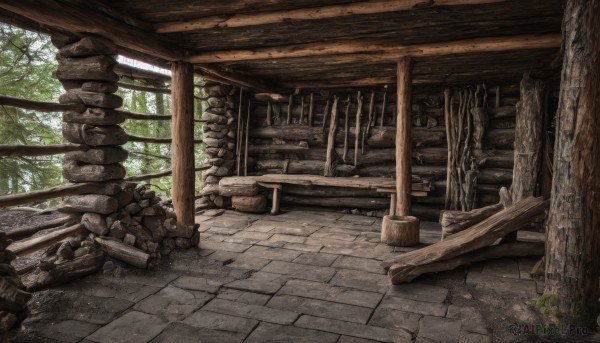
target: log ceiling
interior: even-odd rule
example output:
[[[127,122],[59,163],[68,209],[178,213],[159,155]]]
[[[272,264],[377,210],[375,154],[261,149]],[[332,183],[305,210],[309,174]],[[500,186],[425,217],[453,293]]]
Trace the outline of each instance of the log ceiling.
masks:
[[[92,2],[83,0],[21,0],[0,2],[0,20],[35,30],[47,32],[91,32],[113,39],[122,49],[123,53],[155,63],[164,64],[179,59],[194,63],[196,72],[214,80],[263,91],[289,91],[293,88],[311,88],[395,84],[395,61],[406,54],[414,58],[413,83],[418,84],[460,84],[481,82],[512,83],[518,81],[525,70],[532,69],[541,73],[552,72],[559,52],[562,15],[562,0],[392,0],[366,1],[337,0],[333,1],[311,0],[224,0],[220,1],[198,0],[101,0]]]

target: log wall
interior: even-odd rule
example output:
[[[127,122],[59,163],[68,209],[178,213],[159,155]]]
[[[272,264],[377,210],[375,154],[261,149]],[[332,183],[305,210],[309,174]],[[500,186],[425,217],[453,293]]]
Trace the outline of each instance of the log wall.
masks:
[[[252,104],[248,154],[248,175],[260,175],[270,173],[307,174],[323,175],[325,164],[331,106],[334,96],[339,96],[338,121],[335,143],[336,153],[336,176],[358,175],[362,176],[395,177],[395,141],[396,97],[395,90],[381,87],[369,89],[340,89],[324,91],[305,91],[284,101],[258,101]],[[412,174],[434,182],[435,188],[427,197],[414,197],[412,201],[413,213],[420,218],[438,220],[439,211],[444,208],[448,153],[444,115],[444,95],[442,89],[415,88],[413,92],[412,117]],[[519,99],[519,85],[496,87],[487,87],[488,99],[489,126],[483,137],[476,196],[479,207],[498,202],[498,190],[503,186],[510,186],[512,178],[513,152],[516,104]],[[376,210],[385,210],[390,206],[385,194],[346,189],[304,190],[298,187],[283,186],[283,202]],[[359,115],[360,129],[357,138],[356,130],[359,91],[362,98],[362,107]],[[465,88],[455,88],[452,92],[457,92]]]

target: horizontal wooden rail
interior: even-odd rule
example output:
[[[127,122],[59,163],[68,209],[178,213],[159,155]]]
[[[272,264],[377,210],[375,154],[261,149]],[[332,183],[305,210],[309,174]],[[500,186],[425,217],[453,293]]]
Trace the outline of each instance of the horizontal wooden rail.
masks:
[[[122,88],[139,91],[170,95],[171,93],[170,89],[166,88],[159,88],[147,86],[135,85],[130,84],[121,82],[118,82],[117,85]]]
[[[15,253],[18,257],[25,256],[62,240],[67,237],[74,236],[86,232],[85,226],[80,223],[75,225],[54,231],[41,236],[22,241],[15,242],[8,247],[8,249]]]
[[[91,193],[99,187],[98,184],[90,183],[80,183],[76,184],[71,184],[58,186],[35,191],[15,194],[4,195],[0,196],[0,208],[30,203],[59,197],[75,195],[86,193]]]
[[[69,111],[82,112],[86,110],[86,106],[82,104],[60,104],[51,102],[47,102],[28,100],[2,95],[0,95],[0,105],[3,105],[21,108],[31,110],[45,112],[60,112]]]
[[[133,135],[129,135],[129,139],[128,140],[132,142],[152,143],[161,144],[171,144],[173,139],[169,138],[158,138],[142,137]],[[203,143],[201,139],[197,139],[193,141],[195,142],[193,143],[199,144]]]
[[[73,223],[75,220],[75,216],[65,215],[51,220],[47,220],[40,224],[24,226],[13,229],[6,233],[6,237],[13,240],[17,240],[29,237],[34,234],[42,230],[51,228],[55,228],[65,224]]]
[[[132,176],[125,178],[125,181],[136,182],[141,181],[158,178],[162,177],[169,176],[172,174],[172,170],[169,170],[161,172],[152,174],[147,174],[135,176]],[[194,169],[196,171],[201,171],[209,169],[211,166],[206,164],[201,166]]]
[[[148,70],[138,68],[124,64],[118,63],[114,68],[114,70],[118,75],[127,77],[131,79],[148,79],[161,80],[166,82],[170,82],[171,78],[169,75],[164,74]]]
[[[117,110],[117,112],[118,112],[125,116],[125,118],[133,120],[171,120],[173,117],[169,114],[159,115],[161,114],[151,114],[131,112],[122,110]],[[194,122],[207,122],[204,120],[194,119]]]
[[[86,151],[89,147],[85,145],[77,144],[59,144],[55,145],[47,145],[43,146],[35,145],[0,145],[0,157],[15,156],[44,156],[60,154],[73,151]]]

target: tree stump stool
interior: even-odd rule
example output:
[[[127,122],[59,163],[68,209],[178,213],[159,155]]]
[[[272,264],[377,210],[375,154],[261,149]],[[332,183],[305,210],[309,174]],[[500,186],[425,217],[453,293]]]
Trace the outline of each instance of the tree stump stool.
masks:
[[[381,242],[389,245],[406,247],[415,245],[419,243],[420,239],[419,231],[420,227],[420,223],[419,219],[413,216],[404,216],[388,215],[383,218],[381,237]]]

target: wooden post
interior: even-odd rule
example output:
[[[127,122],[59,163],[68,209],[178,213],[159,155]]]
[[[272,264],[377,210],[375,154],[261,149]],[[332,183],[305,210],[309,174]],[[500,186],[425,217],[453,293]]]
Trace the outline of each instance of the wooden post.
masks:
[[[277,215],[279,212],[280,208],[281,190],[281,186],[277,187],[274,187],[273,190],[272,204],[271,215]]]
[[[324,167],[324,176],[332,177],[335,176],[335,168],[337,161],[337,154],[335,150],[335,140],[337,128],[338,114],[338,104],[339,96],[335,95],[332,107],[332,111],[329,130],[326,154],[326,161]]]
[[[542,155],[542,144],[543,140],[542,133],[545,105],[545,85],[544,81],[532,79],[530,73],[525,73],[520,85],[520,100],[516,106],[516,121],[513,178],[511,189],[512,202],[515,203],[529,196],[535,196],[540,174]]]
[[[172,169],[172,200],[178,222],[187,225],[194,225],[194,218],[195,179],[194,166],[194,103],[194,73],[193,66],[186,62],[172,62],[171,106],[172,112]]]
[[[406,216],[410,215],[411,207],[411,118],[411,59],[408,57],[402,57],[397,64],[397,123],[396,138],[395,142],[396,146],[396,190],[397,194],[396,213],[397,216]]]
[[[563,60],[559,103],[556,124],[556,137],[553,170],[553,183],[547,223],[547,229],[545,293],[557,295],[557,306],[562,324],[573,324],[595,328],[599,307],[600,287],[600,256],[597,251],[600,244],[600,151],[600,39],[600,0],[570,0],[565,2],[563,25]]]

